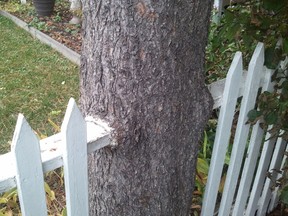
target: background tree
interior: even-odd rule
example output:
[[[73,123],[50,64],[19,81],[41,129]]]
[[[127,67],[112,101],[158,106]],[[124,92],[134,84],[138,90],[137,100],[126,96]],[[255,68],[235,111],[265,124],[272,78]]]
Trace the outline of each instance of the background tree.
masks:
[[[85,114],[108,121],[111,127],[115,128],[113,138],[117,145],[113,148],[106,148],[98,151],[89,157],[90,195],[90,215],[134,215],[187,215],[191,204],[194,181],[194,176],[198,147],[198,143],[212,108],[212,99],[204,83],[205,48],[207,39],[210,13],[212,0],[185,0],[177,1],[171,0],[155,1],[147,0],[137,1],[111,0],[83,1],[84,28],[81,64],[81,108]]]

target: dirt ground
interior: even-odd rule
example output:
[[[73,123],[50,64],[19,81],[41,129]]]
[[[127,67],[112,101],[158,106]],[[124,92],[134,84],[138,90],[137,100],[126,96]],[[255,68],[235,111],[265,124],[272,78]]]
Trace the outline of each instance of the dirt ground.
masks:
[[[34,14],[25,11],[19,12],[10,12],[10,13],[24,21],[30,26],[34,27],[61,43],[78,53],[82,52],[81,51],[82,40],[81,31],[81,24],[75,25],[69,23],[72,17],[72,15],[69,9],[69,5],[65,4],[59,4],[55,5],[54,12],[51,17],[39,17]]]

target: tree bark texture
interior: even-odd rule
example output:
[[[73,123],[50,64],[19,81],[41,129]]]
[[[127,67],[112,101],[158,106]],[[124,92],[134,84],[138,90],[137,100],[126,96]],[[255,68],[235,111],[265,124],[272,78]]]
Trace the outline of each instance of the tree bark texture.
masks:
[[[164,0],[160,1],[150,0],[83,0],[83,42],[81,62],[81,96],[80,100],[81,108],[85,115],[107,120],[114,129],[113,138],[118,144],[113,148],[108,147],[91,154],[89,160],[89,183],[90,215],[105,216],[145,216],[152,215],[174,216],[188,215],[191,203],[194,181],[195,168],[199,141],[212,109],[212,100],[208,90],[204,85],[204,76],[205,48],[207,39],[211,5],[211,0]]]

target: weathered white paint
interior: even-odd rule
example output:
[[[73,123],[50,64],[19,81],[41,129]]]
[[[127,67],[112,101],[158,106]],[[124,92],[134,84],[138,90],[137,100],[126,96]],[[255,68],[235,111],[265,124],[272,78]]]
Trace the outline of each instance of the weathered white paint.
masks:
[[[74,99],[70,99],[61,129],[61,133],[56,134],[40,141],[37,138],[23,116],[19,113],[19,118],[17,123],[13,140],[11,152],[0,156],[0,193],[17,186],[19,193],[20,204],[23,215],[32,216],[47,215],[46,201],[44,187],[43,172],[51,171],[59,167],[64,166],[64,172],[67,212],[69,216],[88,215],[88,191],[87,156],[88,154],[106,146],[111,145],[116,146],[115,142],[111,138],[111,133],[113,129],[109,127],[106,122],[89,118],[85,121],[75,103]]]
[[[224,89],[226,80],[226,78],[219,80],[210,84],[207,86],[214,100],[213,109],[220,108],[222,105],[223,97],[224,93]],[[243,69],[242,78],[239,79],[241,80],[237,80],[240,82],[240,88],[238,96],[238,98],[242,97],[244,92],[245,87],[245,83],[247,75],[247,71]],[[261,73],[259,78],[260,80],[260,86],[264,86],[269,81],[266,76],[268,74],[264,73]]]
[[[208,86],[209,89],[214,99],[214,109],[221,106],[213,149],[212,158],[210,164],[210,168],[202,208],[201,216],[212,215],[219,215],[223,216],[230,215],[237,216],[244,215],[248,216],[255,215],[256,211],[260,214],[266,214],[269,202],[271,203],[268,211],[275,207],[277,200],[277,194],[271,193],[268,189],[271,185],[267,183],[267,172],[271,169],[280,168],[280,162],[270,164],[272,154],[281,161],[283,154],[283,150],[279,151],[274,151],[276,139],[271,139],[269,132],[265,135],[258,123],[251,128],[249,124],[246,123],[248,119],[247,114],[254,106],[258,90],[261,86],[262,91],[270,91],[274,88],[271,82],[271,76],[273,72],[264,67],[264,48],[263,44],[259,43],[252,57],[247,73],[243,72],[243,79],[236,78],[231,85],[229,79],[219,81]],[[229,86],[235,87],[234,91],[237,91],[240,82],[240,88],[239,93],[236,98],[243,96],[240,107],[240,112],[232,149],[229,166],[219,208],[218,207],[219,203],[216,204],[216,198],[218,195],[218,190],[223,168],[224,160],[227,148],[227,143],[230,137],[231,126],[229,117],[225,117],[225,121],[222,119],[224,115],[229,116],[228,112],[234,113],[235,108],[229,103],[225,102],[226,100],[224,96]],[[231,76],[238,76],[236,70]],[[266,180],[266,186],[263,191],[263,185]],[[244,157],[245,149],[248,149],[246,154]],[[280,64],[287,65],[286,61]],[[222,84],[225,83],[225,91]]]
[[[65,184],[66,204],[67,214],[71,216],[89,215],[88,194],[88,187],[87,144],[87,140],[86,123],[79,110],[74,100],[75,99],[70,99],[63,122],[61,127],[61,131],[63,138],[63,156],[64,178]]]
[[[234,112],[236,105],[240,84],[240,80],[242,76],[243,69],[242,68],[242,54],[239,52],[237,52],[234,58],[226,78],[225,90],[224,90],[222,106],[218,120],[218,126],[217,124],[216,134],[212,156],[210,164],[210,168],[207,182],[206,187],[206,191],[203,202],[201,215],[204,216],[209,215],[213,215],[214,209],[215,204],[218,192],[218,188],[220,181],[225,158],[225,156],[229,140],[231,128],[233,120]]]
[[[255,215],[256,212],[258,208],[258,202],[260,198],[262,191],[263,185],[266,178],[273,151],[274,145],[276,139],[271,138],[270,134],[268,132],[265,137],[266,142],[264,142],[263,148],[260,156],[258,168],[256,173],[255,178],[250,195],[248,202],[247,207],[245,211],[245,215],[249,216],[250,215]]]
[[[262,43],[258,43],[251,60],[249,65],[247,78],[246,82],[246,86],[241,104],[240,112],[238,120],[237,127],[233,144],[233,147],[230,159],[230,162],[228,170],[221,202],[219,211],[219,215],[229,215],[231,210],[234,194],[235,192],[239,174],[240,173],[241,163],[246,145],[247,140],[250,127],[250,125],[245,123],[248,121],[247,115],[250,110],[254,108],[255,101],[256,99],[260,81],[259,77],[264,68],[264,46]]]
[[[269,208],[269,212],[273,211],[276,207],[278,203],[279,199],[279,188],[280,190],[279,186],[277,187],[274,185],[276,187],[275,189],[272,193],[272,197],[270,201]],[[287,158],[288,158],[286,154],[284,154],[284,156],[282,160],[281,168],[280,169],[281,171],[285,169],[286,169],[287,163]],[[281,179],[279,178],[283,177],[283,173],[281,172],[282,173],[277,173],[275,180],[276,179]],[[285,152],[288,152],[288,146],[287,144]],[[287,179],[287,174],[286,177]]]
[[[272,180],[274,180],[275,181],[277,174],[276,172],[272,172],[271,180],[270,178],[266,178],[266,179],[262,193],[258,205],[259,207],[257,212],[257,216],[265,216],[267,212],[270,199],[271,199],[272,193],[271,189],[272,183]],[[281,164],[283,157],[283,152],[285,151],[287,143],[281,138],[280,137],[277,141],[273,155],[271,161],[269,168],[269,171],[278,170],[280,170]]]
[[[25,216],[42,216],[47,215],[46,200],[44,186],[44,182],[40,150],[39,143],[38,139],[26,121],[23,115],[19,114],[17,123],[13,138],[12,145],[12,153],[15,158],[16,176],[16,181],[21,209],[22,215]]]
[[[253,175],[251,174],[255,172],[255,170],[256,166],[262,141],[263,140],[259,137],[263,137],[264,133],[263,129],[259,126],[259,120],[253,127],[248,150],[243,170],[237,196],[234,207],[233,211],[233,215],[241,216],[245,210],[246,206],[247,199],[248,199],[251,186],[253,179]],[[273,84],[271,81],[271,77],[273,73],[273,71],[267,69],[266,73],[266,79],[268,82],[263,85],[262,90],[262,92],[267,91],[272,91],[273,89]]]
[[[222,11],[222,0],[214,0],[214,5],[213,3],[214,8],[219,9],[217,10],[221,9]]]
[[[63,144],[63,140],[60,133],[54,135],[44,139],[40,141],[41,154],[43,166],[43,172],[47,172],[63,166],[63,150],[61,147]],[[88,121],[87,124],[87,148],[88,153],[91,153],[106,146],[110,145],[115,145],[111,140],[110,132],[112,128],[107,128],[102,125],[97,125],[97,121]],[[15,162],[14,162],[12,153],[10,152],[0,156],[0,193],[4,192],[16,186],[15,176],[16,176]]]

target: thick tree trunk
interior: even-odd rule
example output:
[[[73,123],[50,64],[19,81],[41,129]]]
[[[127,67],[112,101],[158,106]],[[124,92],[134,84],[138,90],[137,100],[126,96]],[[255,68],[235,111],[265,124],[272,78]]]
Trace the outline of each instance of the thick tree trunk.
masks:
[[[198,148],[198,143],[210,113],[212,101],[203,79],[204,72],[205,48],[207,37],[211,4],[211,0],[166,0],[158,1],[144,0],[140,1],[134,0],[103,0],[91,1],[85,0],[83,4],[84,22],[84,33],[81,63],[81,107],[86,116],[88,115],[107,120],[115,130],[113,137],[117,144],[116,148],[105,148],[96,152],[89,157],[90,199],[90,215],[105,216],[136,216],[140,215],[145,216],[152,215],[174,216],[188,215],[191,203],[194,181],[194,174]]]

